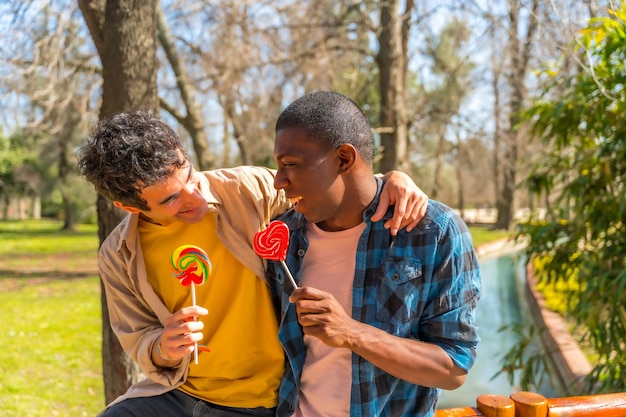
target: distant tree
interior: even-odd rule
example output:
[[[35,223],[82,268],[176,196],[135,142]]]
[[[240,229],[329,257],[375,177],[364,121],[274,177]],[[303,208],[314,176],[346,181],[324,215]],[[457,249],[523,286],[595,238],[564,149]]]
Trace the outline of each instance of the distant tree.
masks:
[[[626,82],[626,3],[622,1],[619,7],[609,10],[611,16],[592,19],[573,45],[582,68],[575,76],[552,67],[542,75],[552,81],[525,114],[525,119],[532,123],[534,135],[541,140],[542,150],[524,183],[538,195],[549,195],[552,201],[545,219],[532,218],[520,231],[520,236],[528,239],[527,253],[537,259],[537,275],[540,280],[561,284],[561,288],[570,288],[564,297],[571,301],[567,306],[567,314],[584,332],[584,340],[592,345],[598,356],[594,369],[588,378],[587,392],[620,392],[626,389],[626,351],[623,344],[626,339],[626,267],[624,253],[626,246],[626,144],[626,102],[623,95]]]
[[[91,121],[93,105],[91,98],[92,91],[100,86],[92,79],[96,68],[91,64],[92,56],[85,49],[87,32],[76,20],[78,10],[58,3],[36,5],[29,1],[7,3],[4,7],[12,7],[15,14],[10,26],[11,32],[6,39],[0,39],[0,54],[6,54],[6,60],[2,67],[4,75],[1,79],[2,91],[6,96],[3,110],[12,109],[19,114],[15,119],[20,138],[37,138],[37,145],[33,150],[33,157],[37,159],[38,170],[36,174],[42,189],[32,190],[38,198],[46,201],[54,193],[60,194],[62,203],[54,214],[63,216],[63,229],[72,230],[80,219],[81,196],[77,195],[73,183],[78,177],[75,171],[72,156],[77,143],[86,135],[86,124]],[[22,178],[31,171],[22,171]]]
[[[379,76],[380,111],[379,115],[380,139],[382,150],[382,157],[380,161],[380,171],[385,172],[395,169],[409,171],[408,156],[408,131],[410,124],[407,109],[407,101],[408,42],[415,4],[413,0],[402,1],[398,0],[380,1],[380,22],[378,30],[378,51],[376,58]]]
[[[499,229],[508,229],[513,221],[515,205],[515,196],[514,192],[517,185],[518,167],[523,130],[520,125],[520,114],[526,103],[528,93],[527,78],[531,68],[532,49],[534,45],[537,32],[540,0],[531,0],[528,5],[520,0],[508,0],[506,45],[503,51],[506,62],[505,69],[502,74],[506,87],[505,91],[508,105],[507,121],[498,132],[498,146],[503,152],[494,157],[499,158],[497,165],[499,169],[495,176],[498,180],[496,200],[497,216],[495,227]]]
[[[25,132],[16,132],[9,137],[0,137],[0,190],[2,213],[3,220],[9,218],[9,209],[13,203],[17,203],[18,212],[14,213],[15,218],[24,219],[27,215],[27,208],[22,203],[27,199],[38,202],[40,187],[42,181],[41,172],[41,166],[38,162],[37,154],[33,151],[37,143],[37,137],[27,135]],[[31,212],[39,209],[31,206]]]
[[[437,35],[426,39],[426,52],[431,64],[428,68],[432,75],[438,81],[431,81],[428,86],[423,85],[419,86],[420,93],[415,95],[421,104],[415,111],[419,114],[411,115],[413,119],[419,119],[419,126],[416,141],[421,142],[421,146],[429,146],[431,151],[428,164],[419,164],[428,168],[428,173],[424,175],[432,181],[427,189],[430,196],[435,199],[440,199],[440,192],[445,188],[442,183],[446,167],[457,165],[453,161],[454,156],[461,156],[462,152],[456,153],[462,146],[458,141],[461,135],[454,135],[453,128],[455,123],[460,124],[459,112],[464,101],[472,90],[471,73],[475,65],[465,51],[470,34],[470,30],[465,21],[453,17],[441,30]],[[417,172],[425,172],[418,165]]]

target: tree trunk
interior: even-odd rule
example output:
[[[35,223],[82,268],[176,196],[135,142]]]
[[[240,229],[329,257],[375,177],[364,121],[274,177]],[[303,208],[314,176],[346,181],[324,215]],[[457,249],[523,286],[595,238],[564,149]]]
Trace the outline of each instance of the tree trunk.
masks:
[[[457,205],[461,218],[465,218],[464,208],[465,202],[466,183],[464,173],[464,168],[469,168],[471,165],[470,159],[467,148],[467,143],[462,140],[461,135],[457,133],[456,143],[455,150],[456,148],[455,168],[457,179],[457,184],[458,188],[457,193]]]
[[[76,230],[76,216],[74,212],[74,206],[69,187],[68,181],[71,169],[68,156],[72,144],[72,140],[76,135],[76,130],[81,122],[81,116],[80,111],[76,105],[69,105],[60,112],[54,110],[55,118],[60,119],[61,129],[58,135],[58,181],[63,203],[64,211],[64,223],[61,230]]]
[[[224,110],[224,112],[227,117],[227,121],[230,121],[235,141],[239,150],[242,165],[252,165],[253,163],[252,157],[248,149],[246,137],[244,133],[245,130],[236,114],[234,98],[230,95],[226,94],[220,97],[220,102]]]
[[[379,87],[381,100],[379,117],[380,135],[382,150],[379,172],[387,172],[394,169],[409,171],[407,150],[408,146],[408,127],[406,111],[405,91],[407,64],[407,57],[406,53],[408,32],[410,25],[409,19],[413,6],[412,0],[406,3],[405,13],[401,16],[398,11],[400,0],[393,0],[382,4],[381,11],[381,23],[379,39],[379,49],[376,59],[379,70]]]
[[[107,404],[122,394],[135,382],[139,380],[140,370],[132,360],[126,355],[111,328],[110,323],[104,286],[101,281],[102,331],[102,347],[103,375],[105,395],[105,403]],[[123,212],[114,207],[111,201],[99,195],[97,199],[98,228],[100,244],[101,244],[124,216]]]
[[[76,222],[72,199],[65,187],[65,185],[62,185],[61,195],[63,203],[64,211],[64,222],[61,230],[76,231]]]
[[[143,108],[151,108],[158,111],[159,105],[156,81],[158,67],[156,57],[156,13],[158,0],[108,0],[105,9],[105,20],[103,28],[104,54],[101,58],[103,69],[103,100],[99,118],[103,118],[122,111]]]
[[[499,82],[500,84],[501,65],[499,60],[492,56],[492,66],[493,74],[492,83],[494,100],[493,107],[494,129],[493,140],[494,144],[493,159],[493,175],[494,195],[496,196],[495,207],[499,209],[501,196],[500,189],[501,178],[500,173],[500,159],[501,137],[501,118],[500,89]],[[492,40],[493,44],[493,49],[495,52],[496,39],[495,30],[491,32],[494,37]]]
[[[432,199],[439,199],[439,192],[442,187],[441,181],[442,169],[446,156],[448,153],[445,136],[445,125],[437,128],[435,132],[437,139],[437,143],[435,149],[433,173],[432,172],[433,184],[432,188],[430,191],[430,195]]]
[[[100,118],[105,118],[121,111],[149,108],[157,110],[159,105],[156,82],[157,67],[156,52],[156,22],[157,0],[107,0],[105,5],[102,1],[79,0],[79,5],[89,28],[101,59],[103,70],[103,97]],[[126,391],[139,377],[138,367],[124,354],[110,326],[105,293],[103,289],[102,295],[103,329],[103,368],[105,391],[105,399],[108,403]],[[104,240],[123,217],[123,213],[116,209],[111,202],[99,195],[97,203],[97,207],[100,243]]]
[[[457,206],[461,218],[465,219],[464,206],[464,179],[463,172],[461,164],[457,164],[455,168],[456,171],[458,187],[457,196],[458,201]]]
[[[519,36],[520,15],[521,3],[516,0],[509,0],[509,38],[507,48],[509,60],[509,67],[507,73],[507,80],[510,91],[510,106],[507,130],[505,136],[502,165],[502,187],[497,197],[497,206],[498,212],[495,227],[499,229],[508,229],[514,218],[514,202],[516,182],[518,151],[520,145],[519,124],[520,116],[526,95],[526,78],[528,71],[533,38],[537,28],[537,13],[539,5],[539,0],[533,0],[530,10],[526,32],[523,36]]]
[[[41,197],[38,195],[33,195],[31,199],[31,216],[32,218],[37,220],[41,219]]]

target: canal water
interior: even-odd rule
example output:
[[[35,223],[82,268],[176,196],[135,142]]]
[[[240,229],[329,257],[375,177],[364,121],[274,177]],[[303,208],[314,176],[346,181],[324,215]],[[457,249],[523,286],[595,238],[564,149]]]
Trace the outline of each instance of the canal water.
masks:
[[[498,394],[507,396],[521,389],[510,384],[505,373],[495,376],[501,368],[501,361],[504,355],[517,341],[510,331],[498,331],[501,327],[517,323],[530,326],[533,321],[529,311],[524,292],[525,278],[524,262],[513,253],[480,261],[482,284],[482,295],[476,310],[476,321],[479,327],[480,342],[478,347],[476,363],[469,373],[463,386],[453,391],[443,391],[438,404],[438,408],[475,407],[477,397],[483,394]],[[544,386],[536,391],[550,397],[560,396],[559,389],[549,386]],[[537,340],[535,345],[537,349],[542,344]]]

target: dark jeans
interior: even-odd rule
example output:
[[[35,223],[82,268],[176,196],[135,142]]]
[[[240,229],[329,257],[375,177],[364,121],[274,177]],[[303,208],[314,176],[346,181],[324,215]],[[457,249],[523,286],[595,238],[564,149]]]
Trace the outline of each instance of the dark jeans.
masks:
[[[209,403],[191,396],[177,389],[175,389],[162,395],[150,397],[132,398],[127,399],[109,408],[101,417],[238,417],[242,416],[263,417],[273,417],[275,413],[275,408],[270,409],[261,407],[255,408],[238,408],[226,407]]]

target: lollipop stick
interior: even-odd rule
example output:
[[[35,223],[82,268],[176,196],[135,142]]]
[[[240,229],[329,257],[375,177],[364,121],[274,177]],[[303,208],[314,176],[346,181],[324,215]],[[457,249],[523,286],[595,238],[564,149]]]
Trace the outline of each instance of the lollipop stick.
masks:
[[[193,306],[196,306],[196,298],[195,285],[192,281],[191,285],[192,303]],[[194,342],[194,362],[197,366],[198,362],[198,347],[197,342]],[[195,316],[194,318],[194,322],[196,320]]]
[[[294,290],[298,288],[298,287],[284,260],[280,260],[281,263],[286,273],[287,274],[292,286],[293,286]]]

